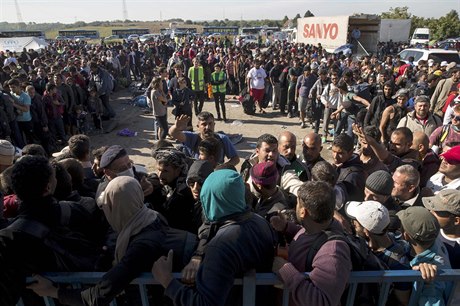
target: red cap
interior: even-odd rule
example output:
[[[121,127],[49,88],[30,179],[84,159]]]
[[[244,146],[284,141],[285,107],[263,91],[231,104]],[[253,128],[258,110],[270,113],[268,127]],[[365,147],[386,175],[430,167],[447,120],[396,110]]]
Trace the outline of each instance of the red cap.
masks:
[[[453,147],[446,152],[440,155],[442,157],[450,164],[460,164],[460,146],[457,146]]]
[[[253,182],[257,184],[264,185],[269,185],[276,184],[279,176],[279,174],[277,169],[276,164],[271,161],[266,161],[268,162],[261,162],[252,167],[250,171],[250,174]]]

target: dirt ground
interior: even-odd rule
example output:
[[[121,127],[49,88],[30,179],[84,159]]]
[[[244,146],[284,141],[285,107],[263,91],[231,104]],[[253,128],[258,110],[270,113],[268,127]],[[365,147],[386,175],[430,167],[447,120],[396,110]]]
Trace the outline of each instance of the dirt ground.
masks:
[[[151,148],[154,142],[153,123],[153,116],[150,114],[145,114],[145,109],[131,105],[131,93],[127,90],[121,90],[114,93],[111,98],[111,102],[117,114],[115,119],[117,123],[117,127],[110,133],[91,136],[92,147],[95,148],[105,145],[113,145],[118,144],[126,148],[132,160],[137,164],[143,165],[150,171],[155,170],[155,164],[151,154]],[[216,121],[216,131],[221,131],[232,134],[238,133],[243,134],[243,141],[235,146],[241,159],[240,163],[255,150],[257,138],[264,133],[269,133],[277,137],[283,131],[288,130],[294,133],[297,137],[297,154],[301,154],[301,143],[303,138],[311,129],[301,129],[299,119],[297,118],[286,118],[286,116],[281,116],[278,111],[272,111],[269,107],[266,114],[259,114],[252,116],[244,114],[240,103],[231,96],[226,96],[226,106],[228,122]],[[117,132],[125,128],[138,133],[136,137],[117,136]],[[214,101],[206,101],[204,105],[204,110],[209,111],[216,115]],[[171,126],[174,122],[174,117],[171,113],[172,108],[168,108],[168,122]],[[326,149],[328,145],[324,145],[322,153],[323,157],[330,159],[330,151]],[[193,126],[197,125],[195,116],[193,119]]]

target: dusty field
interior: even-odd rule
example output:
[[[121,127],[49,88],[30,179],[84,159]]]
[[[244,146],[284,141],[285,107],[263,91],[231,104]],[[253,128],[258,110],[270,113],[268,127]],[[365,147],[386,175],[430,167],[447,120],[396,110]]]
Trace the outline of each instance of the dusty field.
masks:
[[[153,116],[149,114],[145,114],[143,109],[130,105],[131,94],[126,90],[116,92],[112,97],[111,101],[117,113],[116,119],[117,123],[115,130],[107,134],[97,135],[91,136],[92,142],[92,147],[96,148],[103,145],[112,145],[117,144],[121,145],[127,149],[132,159],[137,163],[146,166],[148,170],[152,171],[155,167],[154,161],[150,154],[152,146],[154,142],[153,125]],[[258,136],[264,133],[269,133],[278,136],[283,130],[289,130],[297,136],[297,154],[301,154],[301,142],[303,138],[311,129],[301,129],[298,118],[289,118],[279,115],[278,111],[272,112],[268,108],[266,114],[251,116],[244,114],[243,110],[238,101],[234,100],[232,96],[227,96],[226,104],[228,123],[221,121],[216,121],[216,131],[223,131],[226,133],[240,133],[244,135],[244,140],[236,146],[242,163],[244,158],[250,155],[254,150]],[[137,132],[137,136],[131,137],[118,136],[116,132],[125,128]],[[204,106],[204,110],[216,113],[213,101],[207,101]],[[168,122],[172,126],[174,118],[171,112],[172,108],[170,108]],[[323,149],[323,153],[326,157],[330,157],[330,151],[327,150],[327,144]],[[193,118],[193,124],[196,125],[196,118]]]

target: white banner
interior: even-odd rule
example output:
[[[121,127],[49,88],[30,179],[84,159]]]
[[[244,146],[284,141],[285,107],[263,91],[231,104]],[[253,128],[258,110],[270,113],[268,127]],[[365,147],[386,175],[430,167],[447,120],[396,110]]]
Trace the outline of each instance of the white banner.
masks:
[[[25,48],[27,50],[31,49],[36,50],[45,48],[49,44],[45,40],[35,37],[13,37],[9,38],[0,38],[0,51],[7,51],[5,50],[20,52]]]
[[[334,17],[317,17],[299,18],[297,21],[297,42],[301,43],[317,45],[319,42],[325,49],[332,50],[347,43],[348,24],[349,16],[336,16]]]

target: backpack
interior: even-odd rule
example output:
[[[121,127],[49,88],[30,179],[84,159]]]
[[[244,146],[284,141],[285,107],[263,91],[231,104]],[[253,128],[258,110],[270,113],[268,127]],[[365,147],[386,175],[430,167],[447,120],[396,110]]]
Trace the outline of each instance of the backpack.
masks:
[[[241,103],[243,108],[243,112],[249,115],[254,115],[256,111],[256,108],[255,103],[253,98],[249,93],[245,93],[243,96]]]
[[[372,100],[372,95],[370,89],[370,85],[367,83],[360,83],[362,84],[357,84],[353,86],[352,87],[352,91],[357,95],[362,98],[367,100],[370,103]]]
[[[334,232],[330,230],[324,230],[307,252],[305,268],[305,271],[312,271],[312,266],[313,260],[319,250],[327,241],[336,240],[340,240],[346,242],[349,247],[352,266],[352,271],[378,271],[388,269],[369,248],[366,242],[363,238],[345,233],[346,232]],[[377,304],[380,292],[380,284],[376,283],[370,283],[368,284],[360,284],[358,285],[353,305],[375,305]],[[346,290],[341,297],[342,304],[346,304],[348,294],[348,290]]]
[[[290,67],[288,66],[282,70],[282,72],[279,77],[280,86],[284,88],[287,88],[288,86],[288,74]]]
[[[31,219],[27,219],[19,217],[7,228],[14,231],[22,232],[41,240],[48,247],[53,251],[58,269],[61,271],[94,271],[98,259],[100,254],[96,252],[97,246],[87,240],[80,234],[64,227],[57,228],[52,231],[47,226],[40,222]]]

